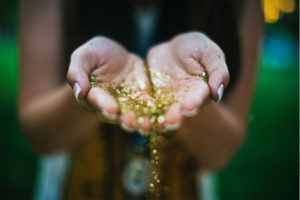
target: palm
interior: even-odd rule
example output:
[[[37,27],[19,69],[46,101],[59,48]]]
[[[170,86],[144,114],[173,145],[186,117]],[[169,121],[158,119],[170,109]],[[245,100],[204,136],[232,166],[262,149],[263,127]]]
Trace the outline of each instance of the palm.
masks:
[[[140,102],[152,101],[149,95],[150,92],[149,81],[147,77],[143,61],[138,56],[129,53],[119,44],[109,39],[100,37],[91,40],[76,50],[72,56],[69,74],[73,75],[72,70],[76,71],[76,66],[82,67],[79,69],[84,72],[82,76],[78,78],[78,80],[86,78],[89,83],[85,84],[87,88],[89,88],[88,84],[92,85],[86,94],[86,99],[101,119],[107,122],[120,122],[128,129],[134,129],[138,126],[145,131],[149,130],[151,125],[148,118],[141,115],[137,116],[135,111],[135,107],[125,106],[126,105],[130,105],[133,99]],[[137,122],[137,117],[141,117],[144,119],[142,123],[138,125]]]
[[[180,47],[175,47],[172,43],[164,43],[153,48],[151,50],[148,55],[147,59],[151,73],[151,78],[156,91],[162,90],[167,92],[167,95],[176,99],[176,103],[171,106],[165,114],[166,121],[165,128],[173,129],[177,128],[182,118],[182,114],[191,115],[195,114],[198,106],[204,103],[209,98],[210,90],[205,78],[202,76],[205,71],[204,67],[189,53],[195,50],[193,43],[181,42]]]
[[[120,106],[123,100],[128,106],[130,100],[146,101],[150,99],[149,95],[150,91],[149,82],[145,72],[144,65],[143,61],[135,55],[130,54],[125,56],[129,56],[125,63],[116,62],[106,63],[98,68],[94,69],[91,74],[90,79],[90,84],[98,87],[93,87],[90,89],[90,93],[97,92],[108,93],[106,94],[113,98],[109,100],[111,101],[115,100]],[[128,111],[130,111],[130,107],[127,106],[127,110],[124,106],[122,110],[119,106],[119,108],[122,114],[124,114]]]
[[[229,76],[223,52],[219,47],[203,34],[194,32],[194,33],[181,34],[170,41],[157,46],[151,49],[147,57],[147,62],[150,68],[145,68],[144,63],[140,58],[133,54],[129,53],[119,44],[107,38],[102,37],[98,37],[91,40],[77,49],[72,56],[68,74],[68,81],[74,88],[76,98],[80,100],[87,100],[102,118],[111,120],[122,123],[126,129],[132,129],[138,128],[148,132],[151,128],[151,123],[158,121],[159,127],[173,129],[177,127],[181,121],[183,115],[189,116],[195,114],[199,106],[209,99],[209,96],[216,101],[221,99],[223,91],[223,84],[225,88],[229,81]],[[205,81],[202,74],[206,72],[210,75],[208,82]],[[121,113],[120,118],[118,113]]]

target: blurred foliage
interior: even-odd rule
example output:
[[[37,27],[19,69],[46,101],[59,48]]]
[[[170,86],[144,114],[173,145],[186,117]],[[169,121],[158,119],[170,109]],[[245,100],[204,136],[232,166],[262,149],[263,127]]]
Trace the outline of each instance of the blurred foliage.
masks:
[[[227,168],[221,172],[219,178],[221,199],[298,199],[298,168],[299,164],[298,159],[298,125],[299,121],[298,112],[299,92],[298,75],[299,73],[298,68],[286,71],[278,71],[266,68],[261,68],[259,73],[258,86],[249,119],[249,128],[246,140],[241,150]]]
[[[262,64],[259,71],[257,87],[249,119],[249,128],[247,138],[241,150],[229,165],[219,175],[220,199],[298,199],[298,158],[299,88],[299,62],[298,53],[293,67],[283,68],[271,68]],[[0,142],[0,199],[14,199],[18,198],[31,199],[34,185],[37,155],[30,148],[20,128],[17,117],[18,65],[18,17],[19,1],[0,1],[0,87],[1,91],[0,102],[0,122],[2,128]],[[299,14],[298,5],[294,14],[286,15],[275,24],[266,25],[265,35],[270,35],[277,31],[284,30],[293,36],[295,44],[299,42],[299,23],[298,18]]]
[[[0,145],[0,199],[31,199],[34,183],[36,163],[37,157],[30,148],[21,130],[18,122],[17,113],[18,64],[17,29],[18,12],[19,2],[17,1],[0,1],[0,82],[0,89],[1,93],[0,100],[0,122],[1,126]]]
[[[265,40],[262,43],[260,67],[258,73],[257,86],[249,118],[249,126],[246,140],[241,150],[229,165],[219,174],[220,192],[221,199],[298,199],[299,185],[298,186],[299,168],[298,152],[299,144],[299,41],[299,11],[297,5],[294,13],[285,15],[275,24],[266,24],[264,38],[275,35],[280,36],[281,43],[275,42],[274,45],[266,45]],[[290,63],[286,63],[287,57],[282,57],[288,50]],[[271,59],[280,63],[271,62],[267,59]],[[263,56],[268,54],[267,58]]]

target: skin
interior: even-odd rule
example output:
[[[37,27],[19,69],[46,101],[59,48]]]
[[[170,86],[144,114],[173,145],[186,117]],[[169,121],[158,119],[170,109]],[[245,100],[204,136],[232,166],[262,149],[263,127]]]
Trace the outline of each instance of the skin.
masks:
[[[71,148],[83,141],[89,133],[97,131],[99,127],[99,120],[95,111],[118,117],[114,122],[123,124],[130,129],[138,128],[147,131],[151,128],[149,121],[146,117],[143,124],[138,124],[135,115],[130,111],[119,116],[119,109],[112,95],[100,88],[90,88],[88,78],[90,73],[105,82],[123,83],[130,85],[136,76],[141,77],[148,84],[144,69],[145,63],[140,58],[124,49],[121,45],[108,38],[98,37],[92,39],[73,52],[67,77],[68,85],[62,77],[62,48],[61,9],[59,1],[23,1],[21,9],[20,38],[20,62],[21,66],[20,77],[19,118],[29,140],[36,151],[42,154],[49,154],[67,148]],[[246,5],[241,19],[240,34],[242,45],[242,57],[241,74],[235,88],[227,96],[226,100],[217,105],[215,101],[219,98],[218,89],[222,83],[225,88],[230,80],[223,52],[216,44],[203,34],[198,32],[186,33],[176,36],[172,39],[150,49],[146,62],[150,69],[157,69],[172,72],[172,79],[176,81],[181,80],[179,86],[185,87],[190,84],[189,90],[181,93],[182,101],[171,106],[165,115],[166,121],[162,126],[168,128],[173,127],[167,125],[181,124],[178,137],[193,153],[203,168],[211,170],[218,170],[225,166],[242,144],[246,128],[248,111],[251,101],[254,85],[259,42],[262,29],[262,20],[259,5],[250,1]],[[208,84],[200,78],[189,83],[183,80],[187,77],[191,78],[205,70],[209,76]],[[75,101],[73,89],[76,82],[81,89],[78,97],[79,103]],[[194,113],[196,109],[199,113],[192,117],[185,117],[186,113]],[[144,99],[150,98],[146,89]],[[85,109],[81,104],[88,105],[89,109]]]
[[[171,106],[165,115],[166,119],[166,124],[173,125],[181,122],[183,113],[195,113],[198,107],[199,107],[211,99],[217,101],[219,97],[217,92],[222,83],[226,87],[229,82],[229,75],[224,55],[221,49],[204,34],[197,32],[191,32],[178,35],[170,41],[161,44],[151,48],[148,54],[147,59],[150,69],[159,70],[170,74],[171,79],[165,87],[170,89],[175,83],[176,93],[180,100],[180,102]],[[200,74],[207,71],[209,78],[208,83],[202,78],[197,78],[196,74]],[[154,86],[156,86],[154,81]]]
[[[123,84],[132,89],[137,89],[142,95],[144,101],[151,100],[150,93],[149,81],[146,74],[145,65],[142,59],[135,55],[129,52],[119,44],[108,38],[102,37],[95,37],[74,51],[71,57],[71,61],[67,77],[68,82],[72,87],[76,82],[80,88],[80,91],[78,95],[78,100],[87,102],[91,110],[95,112],[101,112],[104,118],[112,118],[111,122],[120,123],[129,130],[134,130],[138,126],[145,131],[147,131],[151,128],[150,119],[144,115],[144,121],[141,125],[137,123],[137,118],[132,110],[125,113],[120,114],[118,105],[112,94],[109,93],[109,86],[113,83],[117,85]],[[89,79],[89,75],[95,76],[95,81],[101,81],[103,86],[101,87],[90,87]],[[137,88],[133,88],[137,79],[145,83],[146,87],[144,90]]]

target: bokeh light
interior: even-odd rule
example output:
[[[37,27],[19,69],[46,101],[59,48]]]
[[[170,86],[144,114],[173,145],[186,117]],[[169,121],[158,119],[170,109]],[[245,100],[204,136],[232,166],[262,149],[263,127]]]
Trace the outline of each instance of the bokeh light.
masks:
[[[268,23],[275,23],[281,16],[282,18],[283,13],[290,13],[294,11],[295,9],[295,0],[262,0],[262,5],[264,12],[265,22]]]

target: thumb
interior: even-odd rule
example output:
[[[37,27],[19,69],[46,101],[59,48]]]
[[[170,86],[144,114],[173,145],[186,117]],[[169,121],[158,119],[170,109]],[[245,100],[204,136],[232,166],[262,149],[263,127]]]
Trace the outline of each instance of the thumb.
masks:
[[[89,59],[90,55],[86,54],[79,54],[77,53],[72,55],[71,60],[71,61],[67,75],[67,80],[71,87],[73,88],[75,97],[77,101],[85,99],[90,88],[89,78],[89,74],[91,73],[92,66],[90,61],[89,63],[90,57]]]
[[[88,75],[81,71],[82,70],[74,71],[73,70],[69,72],[67,78],[70,85],[73,89],[74,93],[74,95],[77,101],[85,99],[90,88],[90,84],[89,82]]]
[[[209,88],[210,86],[211,97],[214,101],[219,102],[221,101],[223,94],[224,90],[228,84],[230,79],[227,65],[225,60],[225,56],[220,47],[216,45],[217,44],[211,42],[207,49],[202,51],[202,58],[200,61],[201,65],[204,66],[209,76],[208,82]]]

